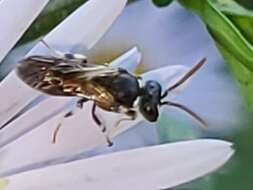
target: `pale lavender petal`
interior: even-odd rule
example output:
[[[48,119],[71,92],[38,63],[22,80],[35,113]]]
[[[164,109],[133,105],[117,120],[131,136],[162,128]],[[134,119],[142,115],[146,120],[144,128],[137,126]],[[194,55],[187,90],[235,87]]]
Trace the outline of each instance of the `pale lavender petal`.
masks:
[[[15,140],[24,134],[37,127],[46,121],[50,119],[67,108],[70,103],[71,103],[70,98],[64,98],[52,97],[52,98],[45,99],[47,100],[41,102],[37,105],[19,117],[9,124],[3,129],[0,132],[0,148],[6,145]],[[50,106],[50,110],[48,105],[52,105],[54,106]]]
[[[59,190],[67,190],[72,189],[79,190],[86,189],[93,190],[108,189],[112,190],[116,189],[127,190],[129,189],[148,190],[162,189],[176,186],[180,184],[185,183],[205,175],[216,170],[229,160],[234,151],[231,147],[231,143],[217,140],[195,140],[156,146],[115,153],[69,163],[65,164],[27,172],[1,179],[4,190],[32,190],[36,189]]]
[[[107,145],[105,134],[101,132],[101,130],[93,120],[91,116],[91,109],[92,103],[85,103],[83,110],[79,110],[73,117],[66,119],[62,123],[62,127],[58,135],[56,144],[52,144],[52,136],[53,132],[65,113],[70,110],[65,110],[58,114],[52,109],[48,109],[48,113],[42,115],[47,115],[50,113],[55,116],[40,126],[38,128],[27,133],[19,139],[4,147],[0,152],[1,155],[5,155],[2,161],[2,165],[0,173],[1,174],[23,170],[28,167],[36,167],[39,165],[46,165],[49,163],[60,163],[65,155],[72,156],[90,150],[100,145]],[[42,112],[39,108],[44,110],[48,106],[54,107],[54,102],[49,100],[49,101],[40,103],[38,106],[28,112],[24,117],[22,122],[18,119],[14,122],[13,127],[7,128],[2,135],[6,134],[9,141],[11,136],[16,135],[15,126],[20,125],[22,126],[18,133],[19,135],[21,131],[33,128],[41,119],[38,113]],[[164,68],[152,71],[143,75],[144,79],[148,80],[150,77],[155,80],[157,80],[163,84],[170,83],[169,79],[172,79],[180,73],[185,72],[186,68],[182,66],[169,66]],[[114,128],[117,121],[121,118],[126,116],[120,114],[103,111],[98,108],[97,113],[108,129],[108,132]],[[144,119],[139,113],[137,119],[134,121],[124,121],[118,126],[116,131],[110,133],[111,139],[124,131],[133,127],[138,123]],[[24,125],[21,123],[26,123],[30,121],[30,125]],[[19,161],[17,162],[17,157],[19,157]]]
[[[45,6],[49,1],[50,0],[35,0],[37,1],[31,0],[2,0],[0,3],[0,24],[1,22],[0,39],[1,44],[0,53],[0,63],[3,59],[11,49],[22,36],[24,33],[36,18]]]
[[[115,67],[120,67],[124,66],[124,68],[131,72],[134,72],[141,61],[141,52],[137,49],[139,48],[135,47],[133,48],[123,55],[119,57],[111,62],[111,65]]]
[[[32,89],[20,80],[14,72],[11,72],[0,84],[0,105],[1,103],[0,112],[0,126],[4,125],[7,122],[21,110],[27,105],[34,99],[40,95],[41,93]]]
[[[85,4],[72,14],[44,38],[47,43],[58,50],[70,51],[78,47],[78,48],[84,49],[91,48],[102,36],[107,30],[120,13],[126,4],[126,0],[91,0]],[[2,125],[22,109],[30,102],[38,96],[38,93],[26,87],[22,83],[17,77],[13,71],[9,76],[1,82],[0,87],[0,98],[1,102],[0,113],[7,113],[1,116],[0,121],[0,126]],[[46,48],[40,42],[36,47],[32,49],[29,55],[36,54],[48,53]],[[12,94],[9,96],[5,94]],[[84,25],[86,27],[80,27]],[[13,96],[15,93],[15,99]]]
[[[101,0],[91,0],[87,2],[68,17],[47,35],[44,39],[49,45],[55,49],[62,51],[82,51],[87,50],[93,47],[96,43],[107,31],[112,24],[121,13],[126,4],[127,0],[109,0],[105,1]],[[44,52],[48,53],[45,48],[43,44],[39,43],[29,54],[35,54]]]

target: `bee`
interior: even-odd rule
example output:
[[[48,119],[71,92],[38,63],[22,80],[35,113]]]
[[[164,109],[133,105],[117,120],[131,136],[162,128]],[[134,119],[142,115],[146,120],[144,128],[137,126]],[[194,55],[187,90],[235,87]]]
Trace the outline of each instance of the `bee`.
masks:
[[[159,117],[159,108],[166,105],[178,108],[187,113],[198,121],[204,126],[208,124],[199,116],[190,109],[185,106],[175,102],[167,101],[163,101],[168,94],[188,80],[206,61],[205,57],[191,69],[178,81],[167,89],[163,90],[160,84],[154,80],[143,81],[141,77],[138,77],[122,68],[114,68],[107,64],[98,64],[90,63],[84,55],[79,54],[61,53],[51,48],[44,40],[40,41],[51,51],[50,56],[44,56],[36,55],[28,57],[20,61],[16,69],[16,72],[20,79],[32,88],[53,96],[68,96],[81,98],[77,102],[77,107],[82,109],[84,102],[93,101],[93,106],[91,112],[92,117],[95,123],[105,132],[106,128],[101,120],[96,113],[97,106],[107,111],[124,114],[128,120],[135,120],[139,111],[146,120],[152,122],[156,122]],[[60,126],[58,126],[54,133],[54,142]],[[74,112],[68,112],[64,117],[66,118],[71,116]],[[110,146],[113,144],[108,136],[107,141]],[[116,123],[118,124],[122,121],[127,119],[125,118]]]

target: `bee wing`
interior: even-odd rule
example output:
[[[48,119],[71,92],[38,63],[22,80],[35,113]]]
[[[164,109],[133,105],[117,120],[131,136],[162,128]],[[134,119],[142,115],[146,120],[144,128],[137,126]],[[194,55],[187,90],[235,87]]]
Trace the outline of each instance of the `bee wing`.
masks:
[[[21,61],[17,68],[17,74],[25,83],[31,87],[41,91],[48,94],[58,96],[78,96],[76,89],[82,88],[83,84],[90,82],[93,78],[97,77],[112,76],[118,74],[118,69],[110,67],[107,65],[100,65],[88,63],[87,64],[75,62],[73,61],[55,58],[53,57],[32,56]]]
[[[36,81],[41,81],[44,77],[44,70],[46,70],[53,66],[58,64],[59,63],[58,59],[46,57],[38,56],[32,56],[25,59],[21,60],[16,68],[16,72],[19,78],[25,82],[27,84],[32,87],[33,87],[32,83]]]

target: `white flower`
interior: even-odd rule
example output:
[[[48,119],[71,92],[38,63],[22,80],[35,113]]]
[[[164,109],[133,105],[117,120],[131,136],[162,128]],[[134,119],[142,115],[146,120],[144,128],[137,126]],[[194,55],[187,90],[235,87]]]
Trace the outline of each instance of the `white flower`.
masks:
[[[91,119],[90,114],[90,103],[86,104],[83,110],[78,113],[72,118],[65,120],[55,145],[51,143],[52,134],[55,127],[62,117],[71,107],[75,99],[42,96],[45,97],[35,106],[29,109],[7,125],[0,132],[0,175],[4,177],[0,181],[0,189],[17,189],[21,190],[38,189],[104,189],[152,189],[172,187],[204,175],[216,169],[225,163],[233,153],[230,143],[214,140],[200,140],[162,145],[94,157],[64,164],[46,167],[72,160],[76,160],[80,154],[93,148],[107,143],[104,136]],[[81,7],[47,35],[44,39],[51,46],[58,50],[68,52],[77,51],[82,52],[92,48],[97,41],[101,38],[124,8],[127,0],[90,0]],[[42,95],[38,92],[28,87],[16,76],[15,72],[11,72],[0,84],[0,124],[3,125],[24,108]],[[19,7],[20,0],[3,0],[0,4],[0,9],[10,2],[8,9],[15,13],[11,15],[8,11],[0,12],[0,18],[7,17],[13,17],[11,22],[15,23],[14,26],[25,23],[22,28],[17,27],[15,31],[11,25],[5,27],[9,34],[5,36],[0,33],[0,37],[9,38],[1,45],[3,50],[0,54],[3,58],[9,50],[13,46],[24,31],[48,1],[44,0],[32,6],[28,12],[25,7]],[[151,78],[159,81],[165,89],[188,69],[182,66],[170,66],[146,73],[142,76],[146,80]],[[134,48],[121,57],[113,61],[111,65],[123,67],[132,72],[140,60],[140,52]],[[100,110],[101,115],[106,118],[107,126],[113,126],[113,122],[119,118],[118,114],[108,113]],[[47,50],[40,42],[29,52],[28,56],[34,54],[48,54]],[[116,135],[135,125],[139,120],[132,122],[125,122],[120,128]],[[24,1],[29,5],[33,0]],[[21,17],[25,13],[30,16]],[[175,79],[167,81],[173,77]]]

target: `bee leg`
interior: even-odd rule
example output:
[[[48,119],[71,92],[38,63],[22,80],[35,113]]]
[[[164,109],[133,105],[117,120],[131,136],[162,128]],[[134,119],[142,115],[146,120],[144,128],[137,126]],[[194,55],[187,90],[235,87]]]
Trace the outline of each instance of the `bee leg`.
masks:
[[[126,121],[132,121],[136,119],[137,115],[136,111],[130,110],[128,110],[124,113],[129,117],[124,117],[118,120],[113,128],[107,133],[106,137],[107,143],[108,141],[108,146],[112,146],[113,144],[111,140],[111,136],[113,136],[113,134],[117,133],[115,132],[119,130],[119,126],[121,122]]]
[[[54,144],[56,144],[57,136],[59,131],[62,126],[61,123],[59,123],[53,133],[52,142]]]
[[[112,141],[108,135],[106,135],[106,140],[108,144],[108,147],[112,147],[113,146],[113,142]]]
[[[94,102],[92,109],[92,117],[95,122],[98,126],[102,128],[102,131],[103,133],[106,132],[106,128],[98,117],[96,113],[96,105]]]
[[[74,115],[74,112],[72,111],[67,112],[64,116],[64,118],[66,118],[70,117]]]
[[[73,111],[70,111],[68,112],[64,115],[62,119],[59,123],[55,129],[53,133],[52,142],[54,144],[56,144],[57,136],[61,127],[62,127],[62,123],[64,119],[70,117],[74,114]]]
[[[82,98],[78,100],[76,105],[77,105],[78,108],[82,109],[83,108],[83,104],[89,100],[90,99],[84,98]]]
[[[90,100],[86,98],[82,98],[78,100],[76,104],[76,106],[77,108],[82,109],[83,108],[83,104],[88,101]],[[78,110],[74,110],[70,111],[64,115],[64,118],[67,118],[74,115],[74,113]]]
[[[54,144],[56,144],[57,136],[61,127],[62,127],[62,123],[64,119],[69,117],[73,116],[74,112],[73,114],[73,111],[70,111],[68,112],[64,115],[62,119],[59,123],[55,129],[53,133],[52,142]]]
[[[136,111],[130,110],[128,110],[125,114],[128,116],[123,118],[122,118],[116,122],[115,127],[113,128],[118,128],[118,126],[119,126],[121,122],[126,121],[132,121],[136,119],[137,115]]]
[[[74,115],[75,111],[76,110],[72,110],[72,111],[67,112],[63,117],[61,121],[59,123],[55,129],[53,133],[52,143],[55,144],[56,142],[57,136],[61,127],[62,127],[62,123],[66,117],[67,118],[68,118]],[[84,98],[80,98],[82,99],[78,100],[77,104],[77,108],[83,109],[81,108],[83,108],[83,104],[89,100],[90,99]]]

